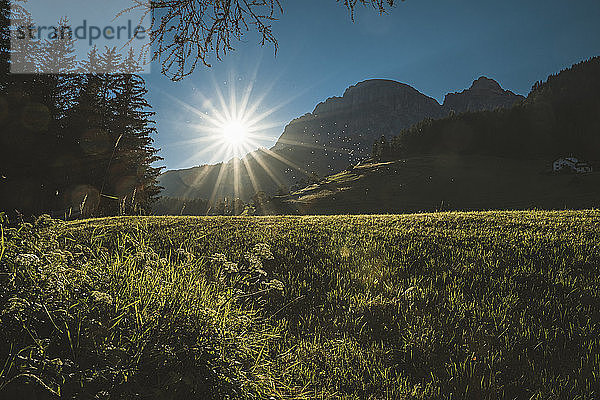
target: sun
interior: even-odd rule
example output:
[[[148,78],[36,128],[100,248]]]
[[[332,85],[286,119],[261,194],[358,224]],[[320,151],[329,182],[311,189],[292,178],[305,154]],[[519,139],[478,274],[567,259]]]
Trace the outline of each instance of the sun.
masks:
[[[232,120],[226,122],[223,126],[222,133],[224,141],[233,146],[240,146],[246,144],[249,137],[249,129],[242,121],[236,120]]]
[[[282,186],[282,181],[270,166],[271,162],[288,165],[290,171],[294,170],[302,174],[308,174],[291,161],[279,154],[271,151],[266,145],[271,145],[278,140],[276,136],[270,136],[268,132],[281,129],[281,122],[273,121],[273,115],[296,97],[291,97],[273,107],[263,107],[262,102],[269,90],[251,101],[255,79],[250,80],[249,84],[239,92],[235,88],[236,79],[230,77],[228,81],[229,97],[216,82],[214,96],[209,98],[199,91],[195,92],[197,107],[167,93],[166,94],[171,100],[180,105],[187,111],[192,113],[196,121],[186,120],[194,137],[177,143],[177,145],[198,146],[199,150],[185,162],[191,161],[201,155],[209,156],[209,163],[219,167],[216,176],[212,172],[214,168],[203,168],[190,185],[186,195],[191,194],[194,186],[205,180],[214,181],[214,188],[209,200],[215,205],[218,196],[224,194],[219,190],[233,190],[233,198],[241,197],[243,193],[251,195],[260,191],[259,183],[265,176],[278,186]],[[245,187],[249,182],[251,187]]]
[[[290,100],[281,103],[273,107],[266,107],[261,103],[268,93],[259,94],[252,100],[255,79],[249,80],[249,84],[240,90],[236,90],[236,83],[242,79],[235,79],[233,74],[224,83],[228,86],[229,94],[225,93],[215,79],[214,85],[215,91],[211,97],[207,97],[203,92],[196,90],[194,94],[196,106],[168,94],[165,94],[172,100],[185,108],[186,112],[191,112],[195,121],[186,120],[194,137],[177,143],[179,145],[188,145],[200,148],[188,160],[192,160],[202,154],[206,154],[210,159],[209,164],[219,164],[223,166],[221,175],[225,174],[228,167],[233,165],[234,175],[240,175],[242,169],[249,169],[251,164],[264,164],[263,160],[254,161],[256,157],[264,156],[267,147],[277,140],[277,136],[271,136],[275,129],[280,129],[281,122],[272,121],[273,114],[286,105]],[[220,177],[217,182],[226,178]]]

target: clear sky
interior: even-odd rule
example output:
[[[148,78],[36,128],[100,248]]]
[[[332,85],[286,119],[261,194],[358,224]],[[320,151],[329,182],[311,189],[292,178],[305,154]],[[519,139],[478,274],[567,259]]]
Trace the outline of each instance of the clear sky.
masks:
[[[268,113],[261,121],[263,140],[258,144],[270,148],[290,120],[313,110],[316,104],[332,96],[340,96],[348,86],[369,78],[386,78],[406,83],[442,103],[445,93],[463,90],[481,75],[495,79],[506,89],[526,96],[534,82],[575,63],[600,54],[600,0],[514,0],[492,1],[470,0],[408,0],[399,3],[384,16],[369,8],[359,10],[353,23],[347,10],[334,0],[281,0],[285,12],[272,27],[280,45],[276,56],[271,45],[261,47],[252,33],[233,46],[237,49],[209,68],[203,67],[182,81],[174,82],[160,75],[158,66],[153,66],[152,75],[146,75],[151,103],[155,109],[158,133],[155,142],[165,160],[159,164],[171,169],[185,168],[223,160],[213,148],[207,151],[206,132],[199,128],[203,120],[193,109],[211,113],[206,101],[218,104],[218,91],[228,99],[231,91],[239,101],[246,89],[252,87],[248,103],[258,105],[254,114]]]

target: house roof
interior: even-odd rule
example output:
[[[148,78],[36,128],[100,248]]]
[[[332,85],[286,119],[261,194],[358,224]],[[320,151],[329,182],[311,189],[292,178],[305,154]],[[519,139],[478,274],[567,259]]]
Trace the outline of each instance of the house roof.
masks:
[[[575,157],[558,157],[560,158],[556,158],[553,162],[566,161],[576,164],[580,163],[585,164],[587,165],[588,163],[580,160]]]

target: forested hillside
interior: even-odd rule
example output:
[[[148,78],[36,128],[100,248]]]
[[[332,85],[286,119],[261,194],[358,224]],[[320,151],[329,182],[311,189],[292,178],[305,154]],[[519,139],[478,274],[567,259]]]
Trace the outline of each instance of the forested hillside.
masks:
[[[595,57],[549,77],[547,81],[536,83],[527,99],[509,109],[454,114],[444,119],[423,121],[402,132],[388,143],[376,144],[374,153],[384,159],[395,159],[411,155],[440,154],[445,153],[490,155],[514,158],[550,158],[566,154],[573,154],[585,159],[593,161],[600,159],[600,57]]]

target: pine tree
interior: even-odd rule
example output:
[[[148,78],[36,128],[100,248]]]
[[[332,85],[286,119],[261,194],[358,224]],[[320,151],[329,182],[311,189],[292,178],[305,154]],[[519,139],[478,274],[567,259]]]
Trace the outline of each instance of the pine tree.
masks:
[[[7,42],[1,45],[6,49],[5,55],[10,59],[10,64],[7,60],[3,65],[7,66],[10,71],[17,74],[32,74],[38,71],[38,67],[37,63],[40,53],[40,41],[31,37],[27,28],[34,25],[31,14],[26,9],[16,2],[13,2],[12,9],[8,1],[3,0],[0,6],[4,15],[2,25],[6,27],[5,34],[2,40]]]
[[[58,21],[55,32],[50,33],[48,38],[45,38],[42,43],[42,52],[40,53],[37,61],[40,71],[49,74],[58,75],[75,73],[78,68],[77,58],[74,51],[75,45],[75,40],[69,30],[65,28],[70,26],[69,19],[63,18]]]
[[[64,178],[67,188],[63,197],[63,208],[82,212],[84,217],[104,214],[100,209],[102,193],[102,186],[105,179],[109,163],[115,143],[108,131],[108,125],[112,114],[110,101],[111,95],[109,77],[102,73],[80,73],[84,71],[101,71],[103,60],[96,47],[92,47],[86,59],[79,64],[79,89],[66,119],[67,123],[65,132],[69,149],[70,163],[74,166]]]
[[[157,180],[161,168],[152,167],[153,163],[162,159],[155,154],[159,151],[152,147],[153,140],[151,136],[156,130],[151,119],[155,113],[150,110],[151,108],[145,97],[147,92],[143,78],[137,74],[141,69],[131,49],[127,57],[119,68],[124,73],[117,75],[115,85],[115,111],[112,130],[119,133],[120,139],[110,176],[113,183],[113,189],[121,201],[121,212],[132,213],[149,213],[152,204],[156,199],[160,191]]]
[[[69,26],[69,20],[61,19],[57,24],[57,34],[45,39],[41,42],[41,50],[38,54],[37,61],[38,69],[41,73],[36,76],[34,87],[35,96],[48,112],[48,126],[44,140],[37,148],[39,158],[44,161],[40,163],[40,169],[38,176],[42,177],[44,184],[43,196],[45,210],[59,215],[63,210],[61,198],[67,189],[66,184],[66,178],[75,166],[70,155],[73,148],[72,138],[68,134],[69,118],[81,85],[81,77],[75,74],[77,67],[76,57],[74,49],[75,41],[62,27]]]

